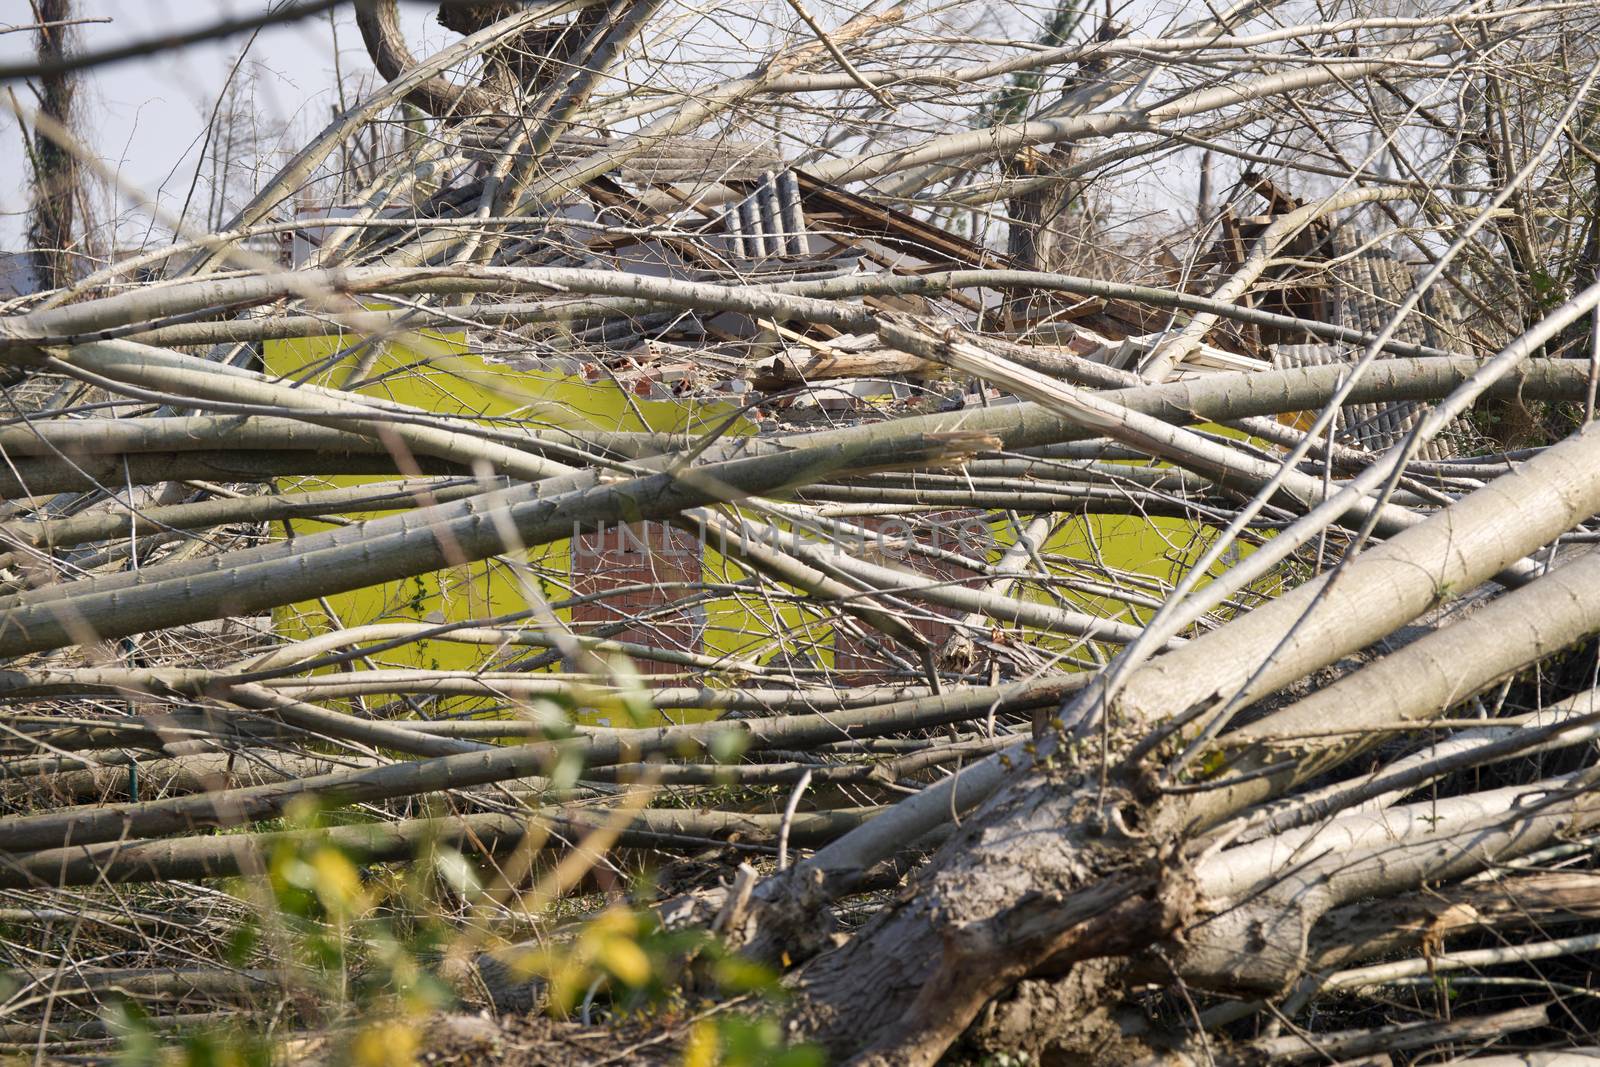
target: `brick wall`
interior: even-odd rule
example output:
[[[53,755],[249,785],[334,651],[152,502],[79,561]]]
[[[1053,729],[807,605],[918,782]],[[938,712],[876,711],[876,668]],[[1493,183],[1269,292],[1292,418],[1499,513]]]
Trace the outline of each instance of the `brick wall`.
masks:
[[[672,610],[639,621],[639,616],[686,600],[694,592],[680,588],[662,588],[662,583],[701,582],[702,564],[698,540],[674,527],[651,521],[625,527],[619,526],[574,538],[571,548],[571,577],[575,596],[632,586],[642,587],[573,606],[572,623],[577,634],[593,633],[601,626],[621,622],[628,624],[621,632],[611,635],[615,639],[692,652],[703,651],[705,623],[704,609]],[[636,659],[636,667],[643,673],[682,670],[679,665]]]
[[[694,594],[682,588],[662,588],[662,583],[692,583],[702,581],[702,553],[696,538],[672,526],[648,522],[581,536],[571,543],[571,574],[575,596],[632,586],[639,587],[572,607],[572,622],[577,633],[594,633],[607,624],[625,623],[614,639],[699,653],[704,651],[706,616],[703,609],[669,610],[642,621],[640,616],[681,602]],[[961,582],[970,586],[981,576],[955,562],[915,553],[904,542],[913,538],[922,545],[982,556],[988,553],[979,531],[981,513],[953,512],[924,518],[932,529],[891,517],[855,519],[851,522],[875,532],[861,544],[838,549],[858,553],[876,563],[926,576],[930,582]],[[921,668],[910,652],[862,624],[847,624],[834,630],[833,664],[842,685],[862,685],[880,681],[893,663],[888,654]],[[950,620],[964,613],[912,600],[908,623],[938,650],[951,634]],[[635,660],[642,674],[682,670],[680,666],[652,660]],[[965,522],[968,533],[957,533]]]

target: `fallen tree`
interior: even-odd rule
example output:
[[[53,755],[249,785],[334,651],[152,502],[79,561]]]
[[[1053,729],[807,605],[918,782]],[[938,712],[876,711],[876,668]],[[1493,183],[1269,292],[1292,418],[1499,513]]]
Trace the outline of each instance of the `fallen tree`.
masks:
[[[755,1062],[788,1054],[886,1066],[1025,1056],[1042,1063],[1496,1062],[1480,1052],[1593,1059],[1589,955],[1600,950],[1594,743],[1600,735],[1600,433],[1595,11],[1569,2],[1408,13],[1248,4],[1168,26],[1127,27],[1071,4],[990,30],[903,6],[831,23],[793,0],[794,29],[750,16],[755,63],[708,80],[693,60],[703,17],[650,2],[441,6],[459,40],[427,59],[412,55],[392,0],[357,0],[355,24],[382,79],[229,204],[233,217],[82,270],[52,248],[53,281],[0,307],[0,777],[0,915],[8,924],[0,1044],[65,1053],[116,1042],[129,1057],[278,998],[227,1040],[289,1056],[403,1063],[422,1040],[489,1044],[527,1024],[453,1019],[461,1003],[566,1016],[529,1047],[547,1063],[569,1037],[607,1061]],[[1198,165],[1197,197],[1136,225],[1126,219],[1172,159]],[[94,154],[51,110],[17,108],[37,142],[86,163]],[[73,56],[44,17],[36,76],[113,60],[122,50]],[[266,25],[248,20],[195,29],[185,41]]]

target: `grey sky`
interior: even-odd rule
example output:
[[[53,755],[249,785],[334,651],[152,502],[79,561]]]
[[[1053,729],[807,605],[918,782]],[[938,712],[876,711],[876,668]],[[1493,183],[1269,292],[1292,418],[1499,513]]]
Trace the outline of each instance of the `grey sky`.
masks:
[[[349,83],[374,77],[348,5],[339,6],[332,26],[327,15],[205,44],[147,59],[136,59],[88,72],[80,89],[79,132],[104,167],[117,176],[121,194],[114,203],[99,204],[95,223],[117,220],[120,245],[138,247],[152,227],[151,199],[169,219],[177,215],[194,185],[188,223],[203,227],[210,195],[209,172],[194,182],[209,115],[247,43],[249,47],[236,78],[250,80],[251,113],[263,128],[287,127],[281,147],[290,152],[326,123],[337,101],[336,64]],[[253,14],[280,0],[79,0],[79,17],[112,20],[76,27],[75,49],[89,51],[211,22],[221,16]],[[690,56],[701,77],[730,76],[750,61],[749,47],[728,48],[729,40],[748,42],[762,31],[750,17],[762,5],[733,0],[708,10],[690,7],[689,24],[674,21],[681,39],[668,55],[652,55],[646,63],[683,62]],[[7,108],[0,106],[0,252],[21,249],[27,205],[27,165],[17,124]],[[435,23],[437,0],[401,2],[402,27],[420,55],[460,39]],[[946,9],[980,20],[987,36],[1001,29],[991,18],[1007,20],[1051,6],[1055,0],[1023,0],[969,5],[958,1]],[[1118,17],[1156,16],[1152,30],[1184,9],[1170,0],[1117,0]],[[0,62],[31,56],[32,33],[0,33]],[[32,22],[28,0],[0,0],[0,29]],[[807,5],[823,18],[849,18],[850,1],[814,0]],[[1163,179],[1183,188],[1179,197],[1187,203],[1191,174],[1168,174]],[[17,85],[24,107],[35,102]],[[777,3],[778,18],[787,15],[788,7]]]
[[[155,198],[164,209],[175,214],[189,191],[210,111],[249,37],[248,33],[152,59],[135,59],[87,74],[82,90],[80,130],[96,156],[126,184]],[[286,121],[295,132],[324,124],[336,99],[334,34],[326,15],[291,25],[266,27],[251,43],[245,60],[255,68],[255,103],[264,127]],[[168,31],[206,24],[225,14],[240,15],[261,11],[267,0],[81,0],[79,17],[112,19],[110,23],[78,26],[75,48],[91,51]],[[7,108],[0,108],[0,251],[21,248],[27,199],[27,169],[16,121]],[[347,6],[337,10],[340,62],[347,73],[370,74],[370,66]],[[406,30],[417,44],[452,36],[432,23],[430,5],[409,3],[401,7]],[[136,239],[149,218],[150,211],[126,193],[115,207],[125,239]],[[0,33],[0,59],[11,61],[31,56],[33,42],[31,33]],[[33,22],[27,0],[0,0],[0,28]],[[18,97],[26,108],[35,103],[17,86]],[[208,191],[203,185],[196,195],[203,203]]]

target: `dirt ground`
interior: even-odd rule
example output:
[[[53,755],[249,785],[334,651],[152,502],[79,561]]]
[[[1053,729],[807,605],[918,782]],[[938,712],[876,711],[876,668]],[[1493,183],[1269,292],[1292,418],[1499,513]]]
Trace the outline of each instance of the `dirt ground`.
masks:
[[[691,1020],[676,1026],[654,1024],[586,1025],[538,1014],[492,1017],[480,1015],[449,1015],[436,1018],[425,1028],[418,1060],[433,1067],[600,1067],[604,1065],[662,1065],[682,1063],[683,1046]]]

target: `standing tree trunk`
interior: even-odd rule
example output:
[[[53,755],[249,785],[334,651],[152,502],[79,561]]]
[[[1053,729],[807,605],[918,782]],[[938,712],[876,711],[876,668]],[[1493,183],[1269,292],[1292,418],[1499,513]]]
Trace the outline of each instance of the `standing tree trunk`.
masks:
[[[42,287],[64,286],[72,276],[74,204],[79,194],[79,165],[72,153],[43,131],[35,131],[32,148],[33,185],[28,234],[36,271]],[[37,22],[36,51],[41,64],[57,63],[64,57],[73,4],[71,0],[34,0],[34,14]],[[39,79],[40,115],[65,129],[71,126],[77,78],[70,70],[44,73]]]

